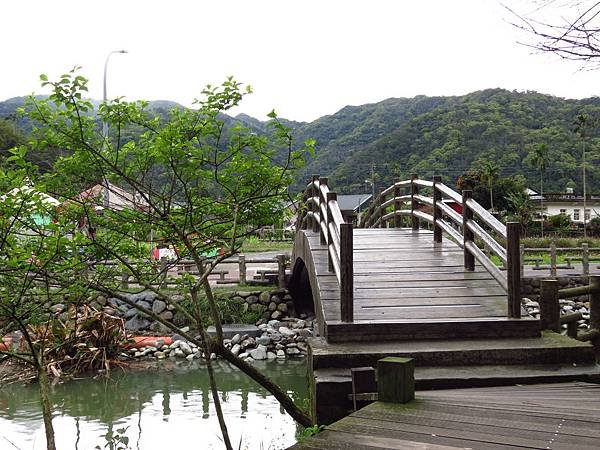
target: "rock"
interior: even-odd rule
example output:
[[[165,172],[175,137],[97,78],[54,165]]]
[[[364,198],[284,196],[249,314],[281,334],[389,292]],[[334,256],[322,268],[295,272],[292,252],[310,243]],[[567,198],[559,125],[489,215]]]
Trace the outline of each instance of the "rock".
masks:
[[[173,350],[179,347],[182,341],[181,340],[177,340],[172,342],[169,347],[172,351]]]
[[[277,305],[277,311],[279,311],[283,313],[287,313],[288,312],[288,308],[286,304],[284,303],[280,303],[282,304]]]
[[[257,348],[249,352],[250,355],[253,359],[258,360],[263,360],[267,358],[267,348],[263,345],[259,345]]]
[[[289,293],[284,295],[283,300],[287,302],[289,301],[293,301],[293,300],[292,296]]]
[[[185,341],[180,341],[180,343],[179,348],[187,355],[191,355],[193,352],[189,344]]]
[[[269,292],[262,292],[259,296],[259,301],[261,304],[266,306],[267,305],[270,303],[271,296]]]
[[[152,312],[156,314],[160,314],[165,310],[167,306],[166,302],[156,299],[152,305]]]
[[[152,307],[151,304],[144,300],[141,300],[136,302],[137,305],[148,310],[151,310]]]
[[[154,322],[150,325],[149,329],[154,332],[164,334],[162,333],[167,333],[170,331],[168,327],[159,322]]]
[[[180,328],[180,331],[184,333],[188,333],[190,331],[190,327],[189,326],[185,326]]]
[[[154,356],[158,359],[165,359],[166,357],[166,356],[165,352],[161,351],[158,351],[154,353]]]
[[[137,311],[135,308],[131,308],[126,311],[123,317],[126,319],[129,319],[137,315]]]
[[[278,331],[284,337],[292,337],[296,335],[296,331],[292,330],[287,327],[280,327]]]
[[[284,313],[278,310],[277,310],[273,312],[272,311],[270,318],[276,320],[284,317]],[[282,306],[281,304],[278,306]],[[283,306],[285,306],[284,304]]]
[[[275,353],[271,352],[267,352],[267,358],[268,360],[272,360],[277,358],[277,355]]]
[[[186,356],[186,360],[191,361],[194,359],[194,354],[190,354]]]
[[[310,329],[306,328],[302,328],[297,331],[299,336],[306,337],[310,337],[312,336],[312,332]]]
[[[285,359],[286,357],[285,351],[281,349],[278,350],[276,355],[278,359]]]
[[[238,345],[241,340],[241,338],[240,334],[236,334],[232,337],[231,342],[231,344],[235,346],[237,343]]]
[[[185,341],[185,338],[178,334],[173,334],[172,336],[172,340],[173,342],[180,341]]]
[[[286,348],[286,354],[289,356],[294,356],[300,354],[300,350],[297,348],[294,347],[290,348]]]
[[[240,344],[236,344],[232,347],[231,351],[234,355],[238,356],[241,350],[241,348]]]
[[[241,304],[245,302],[245,299],[242,297],[238,295],[231,297],[231,300]]]
[[[246,349],[250,347],[254,347],[256,343],[254,338],[250,337],[247,338],[241,342],[241,348],[245,350]]]
[[[270,345],[272,341],[270,337],[266,335],[264,335],[262,336],[255,339],[257,340],[255,340],[257,344],[266,346]]]
[[[249,357],[249,353],[245,352],[244,352],[240,354],[239,353],[239,358],[244,359],[248,358]]]
[[[270,302],[268,306],[268,310],[272,312],[273,310],[274,312],[277,308],[277,304],[274,302]]]
[[[274,295],[273,294],[270,299],[273,303],[278,304],[282,301],[281,300],[278,296]]]
[[[281,341],[283,338],[283,336],[278,332],[274,332],[270,334],[270,339],[271,337],[272,342],[276,343]]]
[[[258,297],[254,295],[250,295],[244,300],[250,305],[251,305],[255,304],[259,302],[259,298]]]
[[[53,313],[59,313],[65,310],[65,305],[60,303],[53,305],[50,307],[50,311]]]
[[[125,329],[131,331],[140,331],[146,329],[150,326],[151,322],[146,319],[142,318],[139,317],[139,316],[135,316],[125,322]]]
[[[261,304],[257,303],[256,304],[252,304],[249,309],[252,311],[257,312],[264,312],[266,308],[267,307]]]
[[[262,315],[262,320],[263,318],[266,322],[267,321],[271,318],[271,314],[273,314],[269,311],[265,311]]]
[[[281,322],[278,320],[270,320],[268,323],[269,326],[275,330],[278,330],[281,325]]]
[[[169,321],[173,319],[173,314],[171,311],[167,310],[160,313],[160,317],[164,320]]]
[[[188,356],[180,349],[182,348],[176,348],[173,353],[174,353],[175,357],[181,358],[185,358],[183,357]]]

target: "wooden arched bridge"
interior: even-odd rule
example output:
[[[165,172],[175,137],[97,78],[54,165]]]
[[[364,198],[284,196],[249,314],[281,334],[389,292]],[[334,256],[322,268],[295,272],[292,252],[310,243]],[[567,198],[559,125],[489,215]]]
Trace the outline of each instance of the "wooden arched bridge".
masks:
[[[438,176],[431,181],[414,178],[397,182],[380,193],[360,219],[357,227],[345,222],[337,203],[337,195],[329,190],[327,179],[314,176],[304,192],[304,205],[299,215],[293,258],[293,280],[305,279],[309,282],[321,333],[329,342],[436,338],[511,337],[539,336],[540,322],[522,313],[520,287],[519,223],[501,223],[472,198],[470,190],[459,194],[444,184]],[[491,254],[501,261],[505,270],[498,268],[491,258]]]

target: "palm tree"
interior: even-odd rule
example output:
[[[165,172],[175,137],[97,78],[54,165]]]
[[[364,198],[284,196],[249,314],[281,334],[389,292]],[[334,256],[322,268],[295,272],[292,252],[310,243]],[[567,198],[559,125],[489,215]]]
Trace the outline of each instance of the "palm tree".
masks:
[[[540,175],[540,195],[541,201],[540,205],[541,213],[541,237],[545,236],[544,235],[544,207],[543,200],[544,202],[543,183],[544,175],[546,171],[548,163],[548,151],[546,145],[543,143],[541,143],[533,149],[533,155],[531,161],[532,165],[538,168]]]
[[[500,172],[500,168],[495,162],[491,161],[486,161],[483,165],[482,177],[486,182],[488,186],[488,190],[490,195],[490,207],[491,211],[494,211],[493,198],[493,185]]]

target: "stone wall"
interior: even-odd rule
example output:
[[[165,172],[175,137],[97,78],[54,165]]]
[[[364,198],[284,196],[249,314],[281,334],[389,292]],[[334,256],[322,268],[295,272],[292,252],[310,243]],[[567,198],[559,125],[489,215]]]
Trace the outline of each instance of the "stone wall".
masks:
[[[292,298],[287,289],[279,288],[265,291],[256,291],[238,292],[229,295],[233,300],[248,304],[248,309],[261,313],[263,315],[256,325],[266,324],[269,320],[281,320],[291,317],[296,317]],[[162,324],[153,320],[126,303],[116,298],[107,298],[99,295],[90,305],[97,309],[103,309],[109,313],[123,317],[126,330],[134,332],[150,332],[161,333],[169,331]],[[171,321],[180,327],[190,325],[182,314],[176,311],[175,306],[158,299],[155,293],[148,291],[127,295],[128,299],[160,316],[165,320]],[[181,301],[184,296],[174,296],[174,300]]]

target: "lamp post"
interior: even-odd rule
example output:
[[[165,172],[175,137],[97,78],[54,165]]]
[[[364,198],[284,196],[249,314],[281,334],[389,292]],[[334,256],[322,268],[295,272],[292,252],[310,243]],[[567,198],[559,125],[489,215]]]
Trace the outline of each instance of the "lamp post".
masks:
[[[123,54],[128,53],[126,50],[117,50],[115,51],[111,51],[107,56],[105,62],[104,68],[103,87],[103,102],[107,102],[107,70],[109,61],[112,54],[119,53]],[[104,139],[108,139],[108,125],[106,121],[103,121],[103,126],[102,130]]]

